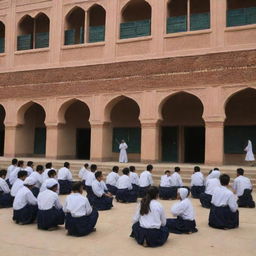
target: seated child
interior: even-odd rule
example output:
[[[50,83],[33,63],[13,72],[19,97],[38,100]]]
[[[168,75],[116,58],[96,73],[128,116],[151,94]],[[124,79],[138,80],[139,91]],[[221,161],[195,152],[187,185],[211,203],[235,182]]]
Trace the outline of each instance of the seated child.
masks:
[[[7,208],[12,207],[13,202],[13,198],[10,193],[10,189],[8,184],[7,183],[5,179],[7,174],[7,170],[0,170],[0,208]]]
[[[205,192],[205,184],[204,177],[200,170],[200,168],[199,166],[195,166],[194,168],[194,172],[191,177],[191,193],[193,198],[197,198],[198,199],[200,198],[200,194]]]
[[[118,171],[119,171],[119,167],[118,166],[114,166],[112,170],[112,172],[110,172],[107,176],[106,181],[106,185],[108,189],[108,190],[111,194],[116,195],[117,187],[117,182],[119,178]]]

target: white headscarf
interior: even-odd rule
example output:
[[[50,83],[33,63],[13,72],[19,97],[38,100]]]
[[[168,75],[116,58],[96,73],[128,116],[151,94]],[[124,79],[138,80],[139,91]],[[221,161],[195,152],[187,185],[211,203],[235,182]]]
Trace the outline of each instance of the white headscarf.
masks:
[[[186,188],[180,188],[179,187],[178,192],[181,198],[181,200],[185,200],[183,199],[187,198],[188,194],[188,189]]]
[[[31,177],[27,177],[24,181],[24,185],[35,185],[36,184],[36,180],[35,179]]]
[[[46,186],[47,188],[51,188],[59,183],[55,180],[56,179],[51,178],[47,180],[46,181]]]
[[[214,170],[216,169],[212,170],[212,172],[208,175],[207,179],[211,179],[216,178],[218,179],[220,176],[220,171],[218,170]]]
[[[252,151],[252,144],[251,140],[248,140],[248,144],[246,148],[247,150],[247,152]]]

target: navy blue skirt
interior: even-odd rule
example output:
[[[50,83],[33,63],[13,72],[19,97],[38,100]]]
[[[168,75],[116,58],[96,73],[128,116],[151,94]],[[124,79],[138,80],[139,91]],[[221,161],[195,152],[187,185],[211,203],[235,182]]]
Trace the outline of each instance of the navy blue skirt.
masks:
[[[163,187],[159,186],[159,196],[160,198],[165,200],[172,199],[176,199],[177,197],[177,191],[178,187]]]
[[[166,225],[168,228],[170,233],[180,234],[194,233],[198,231],[196,227],[196,223],[195,220],[191,221],[192,220],[184,220],[183,218],[179,217],[175,218],[177,219],[167,219],[167,223]]]
[[[150,247],[155,247],[162,246],[167,240],[169,236],[169,231],[167,227],[162,227],[159,229],[148,229],[140,227],[140,225],[138,221],[137,223],[133,224],[132,228],[132,232],[130,236],[136,240],[138,244],[143,245],[146,243],[147,246]]]
[[[244,207],[255,208],[255,201],[254,203],[253,198],[251,194],[252,192],[253,191],[249,189],[245,189],[243,195],[239,197],[238,196],[238,200],[237,202],[239,207]]]
[[[58,180],[60,190],[59,188],[59,194],[62,195],[70,194],[71,193],[72,183],[71,181],[67,180]]]
[[[210,209],[208,208],[211,208],[211,205],[212,195],[204,193],[201,193],[200,196],[200,200],[202,207]]]
[[[193,198],[199,199],[200,198],[200,194],[205,192],[205,186],[192,186],[191,189],[191,193]]]
[[[132,184],[133,190],[134,191],[138,194],[139,188],[139,186],[135,184]]]
[[[232,212],[228,206],[222,207],[217,207],[213,205],[212,204],[209,216],[209,226],[219,229],[231,229],[239,227],[239,213],[238,211],[234,212]]]
[[[13,203],[14,197],[11,196],[10,193],[1,193],[0,196],[0,208],[8,208],[12,207]]]
[[[113,195],[116,195],[117,189],[118,188],[109,184],[106,184],[107,187],[109,192]]]
[[[137,202],[137,193],[135,191],[126,189],[118,189],[116,195],[117,202],[118,201],[131,203],[129,202]]]
[[[65,227],[67,230],[68,231],[68,235],[80,237],[81,236],[85,236],[91,233],[96,225],[98,218],[99,215],[98,212],[94,209],[91,214],[87,216],[77,217],[72,217],[70,213],[66,214],[66,218]]]
[[[38,210],[37,221],[38,229],[47,230],[51,228],[57,227],[59,225],[64,225],[65,215],[62,209],[56,209],[54,206],[52,209],[46,210]]]
[[[99,211],[110,210],[113,206],[112,201],[113,203],[113,198],[110,198],[103,195],[102,197],[98,197],[93,194],[94,195],[87,196],[90,203],[93,207],[95,209]]]
[[[13,220],[18,224],[29,224],[33,223],[36,219],[38,210],[38,206],[36,205],[26,205],[26,206],[19,210],[14,210],[13,213]]]
[[[31,191],[36,198],[37,198],[40,191],[40,189],[36,187],[33,187],[31,190]]]
[[[138,192],[138,197],[141,198],[145,197],[149,188],[151,187],[149,186],[145,187],[139,187]]]

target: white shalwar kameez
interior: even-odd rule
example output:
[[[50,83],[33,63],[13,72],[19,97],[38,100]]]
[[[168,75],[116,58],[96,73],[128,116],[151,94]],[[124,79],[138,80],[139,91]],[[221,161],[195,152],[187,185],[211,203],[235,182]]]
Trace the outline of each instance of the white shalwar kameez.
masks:
[[[120,153],[119,158],[119,162],[122,163],[127,163],[128,161],[127,151],[126,151],[128,147],[129,146],[125,143],[121,143],[119,146]]]

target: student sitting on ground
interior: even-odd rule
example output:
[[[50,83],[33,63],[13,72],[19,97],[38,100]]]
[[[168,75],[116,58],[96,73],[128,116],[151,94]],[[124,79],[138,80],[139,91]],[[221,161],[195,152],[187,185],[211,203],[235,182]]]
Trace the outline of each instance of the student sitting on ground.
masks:
[[[29,161],[28,160],[27,165],[25,169],[27,172],[29,177],[34,171],[33,168],[34,164],[33,161]]]
[[[33,187],[32,192],[33,193],[35,197],[37,197],[40,191],[40,188],[43,182],[43,178],[42,176],[43,170],[43,166],[41,165],[37,165],[36,170],[37,171],[34,171],[31,175],[30,173],[30,177],[34,179],[36,182],[35,186]]]
[[[166,172],[165,170],[165,175],[162,175],[161,178],[159,189],[159,195],[160,199],[166,200],[171,199],[177,199],[172,196],[176,193],[173,190],[171,179],[171,173],[168,169]]]
[[[38,212],[37,221],[38,229],[49,230],[57,229],[58,225],[63,225],[64,223],[65,216],[63,210],[62,211],[62,206],[59,200],[57,192],[58,186],[58,182],[54,179],[51,178],[46,180],[46,190],[43,190],[45,191],[39,193],[38,198]]]
[[[85,189],[87,193],[87,197],[88,197],[90,203],[92,204],[92,202],[90,202],[90,199],[93,194],[92,189],[92,183],[95,179],[95,173],[97,170],[97,166],[96,164],[92,164],[90,168],[91,171],[87,173],[87,176],[85,182]]]
[[[230,177],[228,175],[224,174],[220,176],[220,180],[221,186],[216,188],[213,194],[211,202],[212,203],[209,216],[209,226],[220,229],[228,229],[237,228],[239,225],[239,217],[238,206],[236,200],[236,196],[226,187],[228,186],[230,181]]]
[[[45,180],[42,185],[40,189],[40,192],[42,192],[46,190],[47,189],[46,185],[48,180],[51,179],[55,179],[57,182],[57,188],[58,186],[57,191],[56,193],[59,194],[59,184],[56,176],[57,176],[56,170],[54,169],[50,169],[52,170],[48,171],[48,179]]]
[[[251,194],[252,192],[253,187],[251,182],[250,179],[244,176],[244,171],[242,168],[238,168],[237,171],[237,178],[234,179],[233,188],[233,189],[236,194],[238,198],[238,200],[237,202],[239,207],[244,207],[255,208],[255,202],[254,202]]]
[[[83,167],[79,170],[79,175],[78,173],[79,178],[83,181],[81,182],[85,181],[83,178],[85,173],[86,173],[87,170],[88,172],[89,164],[87,163],[85,163]]]
[[[174,204],[171,209],[171,213],[178,218],[174,219],[167,219],[167,225],[166,225],[171,233],[181,234],[186,233],[186,234],[193,233],[197,232],[195,218],[194,209],[192,204],[189,198],[188,199],[189,192],[187,188],[179,188],[177,193],[178,195],[177,196],[180,201]]]
[[[131,237],[135,238],[138,244],[151,247],[155,247],[163,245],[167,240],[169,235],[169,231],[166,225],[166,219],[163,206],[157,201],[159,193],[158,187],[153,186],[148,189],[146,196],[142,200],[139,206],[133,219],[133,223]]]
[[[92,183],[92,189],[93,195],[91,196],[91,200],[88,201],[92,202],[93,207],[100,211],[107,210],[111,209],[113,207],[112,200],[113,202],[113,197],[111,193],[108,192],[105,182],[103,180],[103,175],[101,171],[97,171],[95,174],[95,179]]]
[[[135,166],[130,166],[129,168],[130,172],[129,176],[133,187],[133,190],[137,193],[138,193],[139,187],[139,177],[137,173],[136,174],[136,170]]]
[[[12,186],[18,177],[18,172],[22,170],[24,170],[24,161],[20,160],[21,161],[18,161],[17,165],[14,169],[10,174],[9,181],[11,186]]]
[[[112,195],[116,195],[117,187],[117,182],[119,178],[118,171],[119,171],[119,167],[118,166],[114,166],[112,170],[113,171],[109,173],[106,178],[106,185],[108,189],[108,190]]]
[[[13,197],[13,201],[15,197],[20,188],[22,188],[24,183],[24,181],[27,177],[27,171],[22,170],[24,171],[19,171],[18,173],[18,177],[16,181],[14,183],[11,189],[11,196]]]
[[[52,168],[52,164],[53,163],[50,162],[46,163],[45,168],[45,169],[42,175],[43,181],[43,182],[47,179],[49,178],[48,173],[48,172],[54,168]]]
[[[147,193],[147,191],[153,184],[152,174],[153,166],[150,164],[148,164],[146,170],[141,173],[139,180],[139,186],[138,197],[139,197],[143,198]]]
[[[200,198],[200,194],[205,192],[205,182],[204,177],[200,170],[200,168],[199,166],[195,166],[194,168],[194,172],[191,177],[191,193],[193,198],[197,198],[198,199]]]
[[[37,205],[37,200],[31,191],[36,182],[33,178],[29,177],[27,177],[24,182],[24,184],[22,188],[21,187],[15,197],[13,204],[13,220],[18,224],[23,224],[21,225],[29,224],[33,223],[36,220],[38,208]]]
[[[12,207],[13,201],[13,199],[11,195],[10,194],[10,189],[5,179],[7,174],[7,171],[5,170],[0,170],[0,208],[7,208]]]
[[[11,165],[9,165],[7,169],[7,173],[6,178],[5,177],[7,183],[10,189],[11,187],[11,185],[9,180],[10,176],[10,174],[14,171],[17,166],[18,161],[15,157],[14,159],[12,159]]]
[[[174,170],[174,172],[170,177],[172,185],[171,190],[172,191],[171,195],[171,199],[177,199],[177,192],[178,188],[179,188],[183,187],[183,183],[180,173],[180,167],[175,167]]]
[[[75,236],[84,236],[89,234],[94,231],[96,231],[95,227],[98,219],[98,212],[94,209],[92,209],[91,205],[86,197],[82,196],[83,192],[83,188],[82,183],[78,182],[72,185],[72,194],[68,195],[66,199],[64,204],[63,209],[66,214],[66,218],[65,227],[68,231],[68,235]]]
[[[69,162],[65,162],[64,165],[64,167],[60,168],[58,172],[58,180],[60,187],[60,194],[62,195],[69,194],[71,192],[72,182],[72,174],[70,170],[69,171],[70,166]]]
[[[214,194],[215,189],[221,186],[220,183],[219,179],[220,173],[219,171],[213,171],[212,170],[211,175],[207,180],[206,183],[206,187],[205,192],[200,194],[200,200],[202,207],[210,209],[209,208],[211,207],[211,203],[213,192]]]
[[[132,185],[129,175],[130,172],[129,168],[124,168],[122,172],[123,172],[123,174],[119,179],[117,183],[117,189],[116,198],[118,202],[128,203],[137,201],[137,194],[135,190],[134,192]]]

